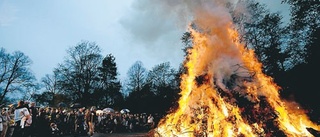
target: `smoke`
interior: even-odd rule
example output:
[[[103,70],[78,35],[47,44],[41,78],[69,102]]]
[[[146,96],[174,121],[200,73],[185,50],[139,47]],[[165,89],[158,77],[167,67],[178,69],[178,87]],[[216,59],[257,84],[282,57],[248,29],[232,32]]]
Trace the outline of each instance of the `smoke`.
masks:
[[[169,0],[167,1],[160,1],[163,3],[152,3],[157,5],[157,7],[161,7],[163,11],[169,11],[174,15],[171,15],[177,23],[180,28],[187,28],[190,23],[194,24],[192,27],[196,32],[199,37],[204,37],[204,39],[198,39],[198,41],[194,41],[194,44],[199,45],[203,45],[203,49],[199,49],[199,64],[196,65],[201,72],[196,72],[198,76],[208,72],[214,75],[217,81],[217,84],[227,91],[227,88],[223,85],[222,81],[226,78],[230,77],[234,71],[233,66],[237,64],[242,64],[241,59],[241,55],[238,48],[235,44],[234,39],[236,37],[231,37],[229,29],[233,27],[232,17],[230,11],[235,12],[239,14],[246,12],[243,5],[239,2],[234,0],[214,0],[216,1],[208,0],[202,0],[196,1],[192,0],[176,1],[173,2]]]
[[[190,14],[188,18],[179,18],[180,24],[181,26],[186,19],[191,19],[187,22],[192,22],[192,33],[198,38],[194,43],[197,47],[196,52],[199,59],[196,70],[196,75],[202,75],[206,73],[212,74],[215,81],[215,84],[225,92],[230,93],[235,87],[225,85],[231,80],[235,80],[231,77],[236,75],[239,76],[238,71],[241,69],[235,70],[238,69],[234,66],[241,64],[245,64],[242,59],[242,48],[237,45],[235,41],[238,38],[231,28],[235,28],[232,18],[231,14],[236,15],[242,15],[247,13],[245,9],[245,5],[242,3],[237,1],[233,1],[215,0],[216,1],[208,0],[195,1],[189,0],[191,1],[184,1],[183,6],[180,5],[173,9],[182,9],[179,7],[185,7],[185,10],[179,10],[182,12]],[[250,77],[250,74],[245,68],[240,71],[247,73],[242,73],[240,77]],[[245,93],[240,93],[243,91],[237,90],[239,93],[245,95]],[[236,80],[236,85],[240,85],[243,83],[238,83]],[[179,11],[176,13],[180,13]]]
[[[235,0],[214,0],[216,1],[208,0],[162,0],[158,1],[142,0],[135,0],[131,6],[130,13],[120,19],[119,22],[127,32],[129,32],[131,37],[129,40],[130,43],[137,43],[134,48],[143,48],[149,51],[146,56],[156,58],[156,60],[171,60],[182,62],[183,56],[181,38],[184,32],[186,32],[191,22],[192,22],[198,25],[199,29],[211,31],[230,22],[232,19],[229,12],[230,9],[226,8],[226,5],[230,3],[233,4],[239,3]]]
[[[161,1],[135,0],[131,6],[130,13],[120,19],[119,22],[122,26],[130,35],[128,42],[134,50],[146,50],[146,52],[143,52],[145,57],[141,59],[142,62],[149,61],[153,63],[161,63],[169,61],[170,62],[178,67],[182,61],[183,57],[182,44],[180,39],[184,32],[185,32],[185,28],[181,29],[177,23],[176,19],[177,15],[172,12],[172,10],[166,10],[165,4]]]
[[[201,31],[209,40],[203,41],[196,41],[199,43],[205,42],[207,46],[211,46],[201,53],[201,61],[202,63],[197,66],[205,69],[199,69],[200,70],[209,70],[220,74],[214,74],[218,81],[222,81],[223,78],[230,76],[233,70],[231,66],[237,64],[241,64],[240,59],[239,50],[234,44],[233,40],[230,36],[228,30],[232,24],[233,26],[232,20],[231,11],[235,13],[234,15],[246,13],[244,4],[236,0],[173,0],[162,0],[158,1],[142,0],[135,0],[132,5],[131,14],[120,19],[120,23],[132,36],[132,41],[140,44],[135,46],[138,48],[143,48],[148,50],[148,57],[165,58],[169,60],[177,57],[177,55],[182,57],[182,47],[180,43],[180,38],[184,32],[188,31],[190,23],[194,24],[197,31]],[[204,72],[197,72],[200,74]]]

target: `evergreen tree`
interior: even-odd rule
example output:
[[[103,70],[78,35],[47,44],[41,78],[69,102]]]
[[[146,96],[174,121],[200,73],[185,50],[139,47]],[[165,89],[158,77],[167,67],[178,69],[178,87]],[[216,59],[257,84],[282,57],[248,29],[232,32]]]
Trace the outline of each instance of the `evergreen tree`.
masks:
[[[98,68],[99,72],[98,77],[99,75],[99,80],[101,85],[96,95],[98,95],[95,97],[99,98],[99,105],[101,106],[110,107],[114,107],[121,108],[121,106],[123,102],[123,97],[120,91],[121,87],[120,81],[118,79],[117,67],[116,65],[115,58],[112,54],[108,54],[102,61],[102,63],[100,67]]]

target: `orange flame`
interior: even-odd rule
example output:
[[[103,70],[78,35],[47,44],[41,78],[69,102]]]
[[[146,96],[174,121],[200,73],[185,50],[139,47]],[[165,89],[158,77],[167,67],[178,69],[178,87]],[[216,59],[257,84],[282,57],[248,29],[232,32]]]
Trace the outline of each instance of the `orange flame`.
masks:
[[[282,101],[278,93],[279,87],[274,83],[272,78],[262,73],[262,65],[256,58],[253,51],[245,48],[238,40],[238,33],[233,28],[231,22],[226,24],[212,29],[206,32],[200,32],[190,28],[191,33],[193,37],[193,47],[189,52],[188,60],[185,65],[187,69],[187,74],[182,75],[181,90],[181,97],[179,101],[179,107],[160,121],[158,126],[155,130],[154,136],[168,137],[177,136],[181,137],[204,136],[221,136],[225,137],[244,136],[249,136],[253,137],[262,136],[279,136],[283,135],[292,137],[313,136],[306,128],[309,127],[319,131],[319,126],[310,121],[305,113],[293,102]],[[245,104],[240,100],[246,100],[249,104]]]

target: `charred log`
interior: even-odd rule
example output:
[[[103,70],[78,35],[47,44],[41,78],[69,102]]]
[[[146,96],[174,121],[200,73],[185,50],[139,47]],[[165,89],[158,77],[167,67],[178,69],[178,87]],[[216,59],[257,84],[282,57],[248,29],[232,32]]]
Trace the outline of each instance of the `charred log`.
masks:
[[[316,137],[320,137],[320,131],[318,131],[312,128],[307,128],[307,129],[310,133]]]
[[[204,84],[208,84],[210,81],[210,76],[207,74],[202,74],[204,75],[197,76],[195,79],[197,86],[200,86]]]

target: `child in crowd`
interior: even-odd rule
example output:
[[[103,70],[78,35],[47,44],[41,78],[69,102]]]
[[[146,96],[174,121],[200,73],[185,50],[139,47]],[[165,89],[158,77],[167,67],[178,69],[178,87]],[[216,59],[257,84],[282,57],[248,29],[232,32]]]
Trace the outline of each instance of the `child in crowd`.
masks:
[[[51,123],[50,125],[51,129],[52,133],[51,131],[52,135],[53,136],[59,136],[60,135],[60,131],[59,128],[58,128],[56,123]]]

